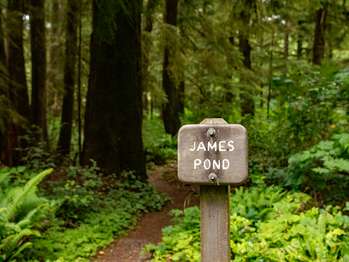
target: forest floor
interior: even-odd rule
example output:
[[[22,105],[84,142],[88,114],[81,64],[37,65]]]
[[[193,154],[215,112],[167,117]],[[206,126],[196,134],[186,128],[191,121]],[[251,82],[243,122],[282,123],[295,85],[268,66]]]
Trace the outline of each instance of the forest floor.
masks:
[[[184,185],[177,180],[177,162],[169,162],[168,164],[161,166],[157,166],[149,171],[149,181],[157,190],[166,194],[171,199],[160,211],[156,212],[147,213],[142,216],[134,229],[129,232],[126,236],[116,240],[103,250],[99,251],[92,261],[97,262],[139,262],[150,261],[150,257],[149,254],[142,254],[143,247],[147,244],[160,242],[162,229],[164,227],[171,224],[171,217],[169,213],[171,209],[182,209],[186,207],[198,204],[197,189],[188,185]]]

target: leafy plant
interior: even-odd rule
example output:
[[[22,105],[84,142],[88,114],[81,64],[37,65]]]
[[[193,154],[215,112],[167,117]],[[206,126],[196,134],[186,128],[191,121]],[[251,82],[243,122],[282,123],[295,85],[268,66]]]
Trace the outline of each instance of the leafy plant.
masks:
[[[8,187],[1,193],[0,208],[0,259],[3,261],[10,261],[20,257],[24,250],[30,248],[32,244],[31,238],[41,236],[38,230],[39,224],[53,207],[52,203],[50,203],[45,199],[37,196],[35,192],[39,183],[54,170],[48,169],[35,176],[22,187],[11,187],[6,178],[12,173],[8,171],[0,172],[1,182],[0,180],[0,185],[2,185],[6,182]]]
[[[65,221],[66,225],[72,227],[88,213],[94,208],[93,204],[96,200],[96,198],[100,193],[101,188],[103,184],[101,178],[102,174],[94,161],[90,167],[78,167],[70,166],[61,170],[61,177],[55,180],[48,181],[46,190],[47,198],[56,199],[60,204],[56,214],[58,218],[61,218]]]
[[[88,261],[91,256],[95,254],[98,249],[107,245],[116,238],[119,237],[135,225],[139,216],[143,212],[147,212],[160,209],[167,200],[167,198],[154,190],[152,186],[144,182],[136,180],[129,172],[122,175],[126,178],[116,184],[103,194],[94,193],[93,200],[86,203],[86,211],[83,216],[79,215],[73,227],[67,227],[67,223],[57,223],[44,232],[43,237],[34,241],[32,249],[25,254],[30,259],[40,259],[64,261]],[[69,207],[73,209],[77,207],[73,205]],[[83,198],[87,192],[82,192]]]
[[[287,168],[275,170],[271,173],[272,177],[280,180],[285,187],[307,191],[319,197],[317,194],[321,193],[321,196],[327,198],[327,200],[335,200],[340,201],[346,197],[349,186],[349,133],[341,133],[333,136],[330,140],[322,141],[308,150],[292,155],[289,159],[289,164]]]
[[[341,213],[340,209],[329,206],[323,209],[310,206],[310,197],[303,193],[287,192],[276,186],[268,187],[260,182],[248,189],[239,188],[232,194],[231,201],[230,229],[231,227],[230,243],[233,255],[233,261],[340,261],[346,261],[349,257],[349,218]],[[180,211],[174,211],[174,225],[164,228],[162,242],[157,245],[148,245],[145,250],[152,253],[154,261],[200,261],[199,217],[200,213],[198,207],[193,207]]]
[[[153,162],[156,164],[162,164],[166,162],[166,160],[175,158],[176,154],[177,154],[176,147],[177,144],[176,139],[172,138],[170,135],[165,133],[163,126],[160,119],[153,119],[144,121],[143,131],[144,145],[146,156],[148,162]]]

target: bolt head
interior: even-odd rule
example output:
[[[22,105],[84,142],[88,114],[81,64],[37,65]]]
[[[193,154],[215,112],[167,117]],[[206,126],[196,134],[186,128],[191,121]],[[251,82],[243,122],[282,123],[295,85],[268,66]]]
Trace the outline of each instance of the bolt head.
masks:
[[[212,137],[213,136],[215,135],[216,131],[214,128],[209,128],[207,131],[207,135]]]
[[[211,182],[215,182],[217,179],[217,175],[214,173],[210,173],[208,177],[208,178]]]

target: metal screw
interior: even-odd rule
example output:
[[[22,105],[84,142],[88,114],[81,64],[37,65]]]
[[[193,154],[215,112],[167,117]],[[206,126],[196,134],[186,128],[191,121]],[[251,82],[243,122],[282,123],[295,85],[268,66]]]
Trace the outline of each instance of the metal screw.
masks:
[[[208,175],[208,179],[213,183],[217,180],[218,177],[217,176],[215,173],[211,173]]]
[[[213,137],[215,135],[216,131],[214,128],[209,128],[207,131],[207,135],[211,137]]]

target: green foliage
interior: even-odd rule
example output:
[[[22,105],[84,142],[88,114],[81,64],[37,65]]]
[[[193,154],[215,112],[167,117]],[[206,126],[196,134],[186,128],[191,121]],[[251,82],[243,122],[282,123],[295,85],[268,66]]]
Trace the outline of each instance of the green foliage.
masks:
[[[190,208],[186,208],[184,211],[176,210],[171,211],[173,218],[174,225],[163,228],[162,233],[163,233],[162,242],[158,245],[150,244],[145,247],[145,251],[153,253],[153,261],[189,261],[187,262],[195,261],[199,261],[200,257],[200,251],[199,253],[200,245],[200,210],[196,207],[192,207]]]
[[[91,209],[78,221],[78,225],[73,228],[66,228],[65,225],[57,224],[46,231],[41,239],[37,239],[34,243],[32,250],[26,254],[28,258],[35,259],[42,259],[64,261],[89,261],[89,257],[95,254],[98,249],[107,245],[115,238],[119,237],[136,224],[138,216],[141,212],[147,212],[160,209],[167,199],[163,195],[156,192],[153,187],[146,183],[135,180],[131,174],[124,174],[125,177],[132,178],[119,183],[105,195],[95,194],[93,201],[87,206]]]
[[[349,133],[343,133],[332,136],[331,140],[322,141],[309,149],[293,155],[289,159],[289,164],[287,168],[283,169],[274,170],[271,173],[273,178],[277,178],[284,186],[294,189],[300,189],[314,193],[322,193],[322,196],[329,200],[340,200],[347,196],[349,185]]]
[[[55,167],[55,161],[58,156],[49,151],[46,142],[37,140],[39,139],[41,130],[33,125],[32,127],[26,130],[26,134],[21,137],[22,142],[26,146],[23,148],[18,148],[23,162],[26,163],[26,168],[34,170],[39,170],[51,167]]]
[[[153,119],[148,119],[144,121],[143,130],[143,136],[144,146],[146,154],[147,162],[153,162],[156,164],[163,164],[167,160],[175,158],[177,151],[176,147],[177,143],[176,139],[172,138],[171,135],[165,133],[163,125],[160,119],[157,118]]]
[[[259,185],[247,189],[239,188],[231,196],[231,229],[230,242],[233,254],[233,261],[346,261],[349,257],[349,218],[341,213],[340,209],[328,206],[324,209],[310,208],[310,197],[303,193],[295,193],[282,191],[279,187],[267,187],[263,182],[259,181]],[[174,225],[164,229],[162,241],[159,245],[147,245],[146,250],[153,253],[153,261],[200,261],[199,220],[199,210],[196,206],[184,210],[184,212],[178,211],[174,212]]]
[[[249,139],[251,152],[253,152],[252,160],[254,165],[258,165],[265,170],[271,166],[276,167],[281,167],[287,165],[287,161],[290,155],[306,149],[324,139],[326,139],[334,133],[348,131],[349,124],[346,112],[348,105],[348,84],[349,75],[346,70],[338,70],[336,66],[329,65],[318,68],[298,62],[297,65],[289,64],[289,76],[274,76],[272,83],[272,93],[274,98],[271,102],[270,116],[268,119],[264,111],[257,110],[256,116],[252,119],[247,119],[244,123],[249,131]]]
[[[101,172],[94,161],[90,167],[78,167],[70,166],[66,168],[62,168],[60,172],[64,179],[60,178],[47,182],[46,188],[47,196],[48,198],[55,199],[59,202],[59,207],[57,211],[57,217],[64,220],[66,225],[72,227],[88,213],[93,209],[96,196],[101,195],[99,191],[103,184],[102,179],[103,174],[99,173]]]
[[[40,224],[54,209],[54,203],[50,202],[43,198],[36,195],[36,190],[39,183],[54,170],[50,169],[46,170],[30,179],[23,187],[13,187],[9,181],[9,175],[15,170],[11,169],[5,169],[0,171],[0,186],[2,190],[0,192],[0,261],[12,261],[20,257],[25,250],[32,247],[32,239],[40,236],[38,229],[40,228]],[[6,184],[6,188],[2,187]]]

